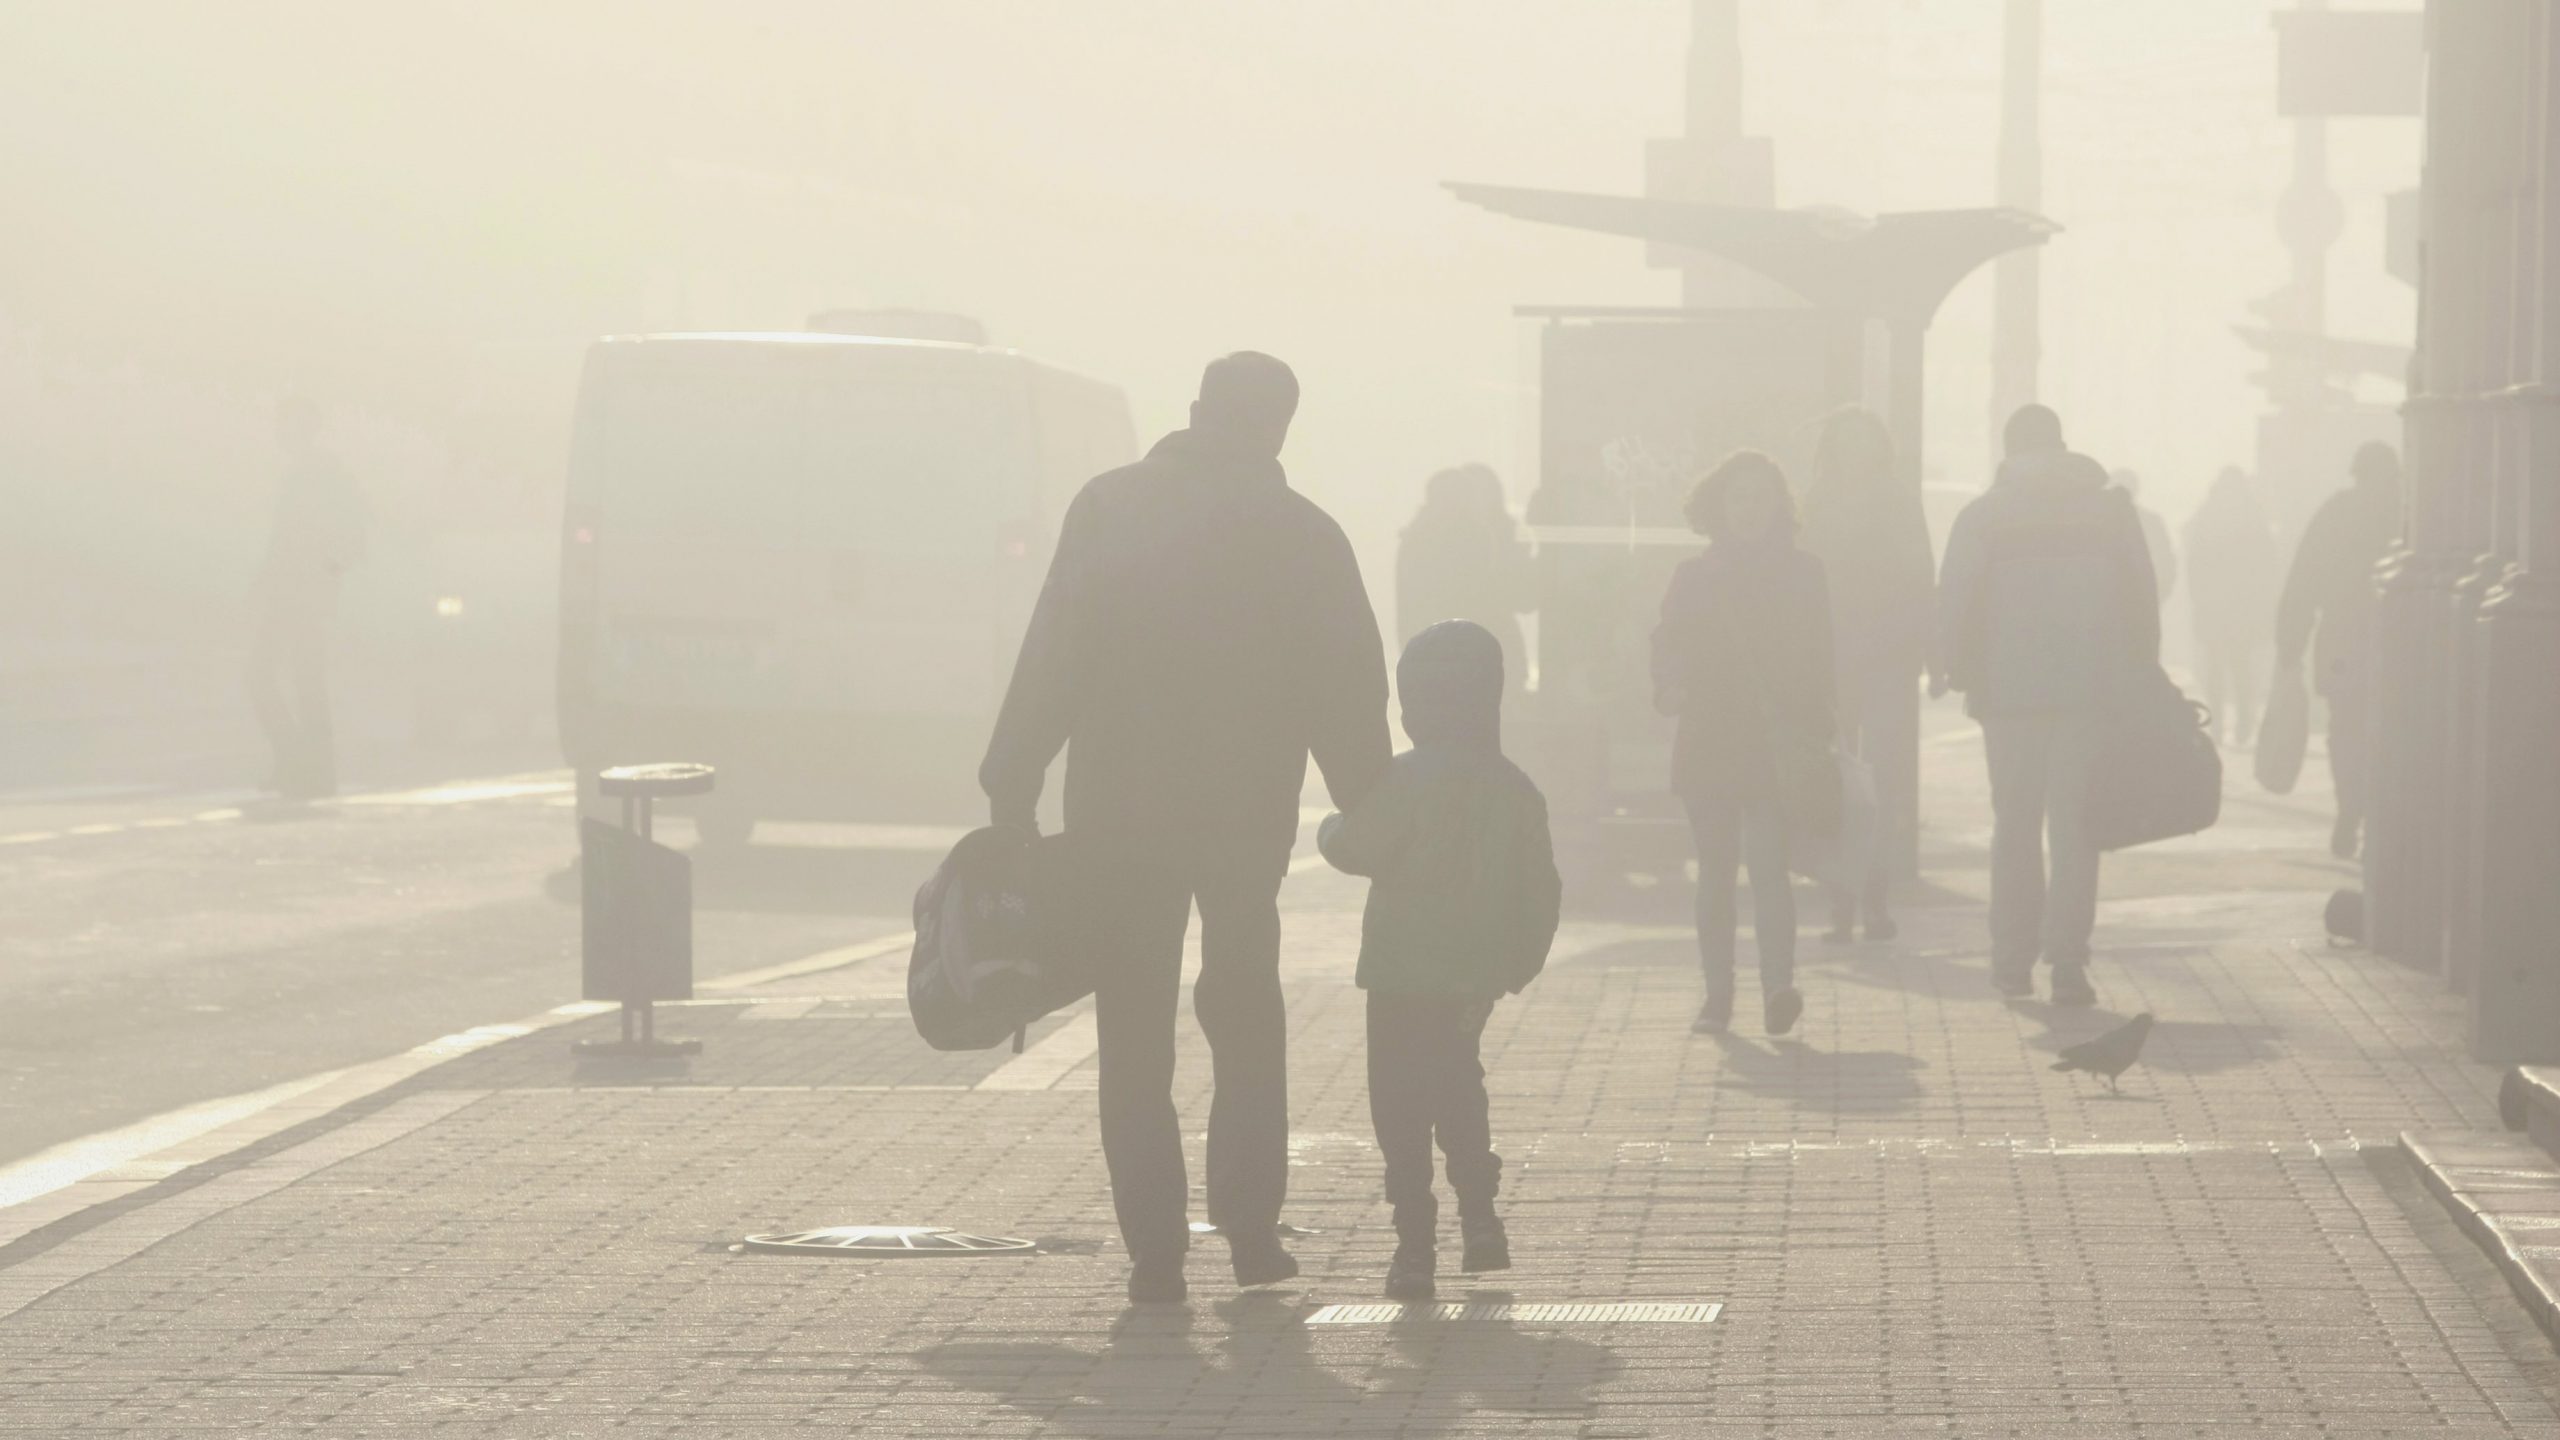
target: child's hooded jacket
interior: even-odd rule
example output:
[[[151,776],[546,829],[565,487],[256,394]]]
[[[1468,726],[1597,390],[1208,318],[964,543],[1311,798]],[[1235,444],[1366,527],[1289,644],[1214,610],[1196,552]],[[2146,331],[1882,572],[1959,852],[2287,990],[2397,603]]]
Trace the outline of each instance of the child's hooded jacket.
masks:
[[[1561,890],[1543,798],[1532,781],[1501,753],[1499,723],[1504,671],[1499,640],[1478,624],[1451,620],[1425,629],[1407,648],[1396,670],[1405,728],[1415,747],[1396,758],[1386,780],[1349,813],[1329,817],[1319,831],[1319,849],[1337,869],[1373,878],[1364,918],[1356,983],[1369,990],[1482,994],[1520,990],[1541,971],[1558,926]]]

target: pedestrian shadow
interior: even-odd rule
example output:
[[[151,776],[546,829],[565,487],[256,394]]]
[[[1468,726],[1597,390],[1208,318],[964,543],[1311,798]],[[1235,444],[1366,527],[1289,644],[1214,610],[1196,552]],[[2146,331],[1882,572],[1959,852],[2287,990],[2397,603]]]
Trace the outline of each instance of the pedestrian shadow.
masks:
[[[1714,1038],[1723,1062],[1715,1083],[1835,1115],[1888,1113],[1912,1107],[1924,1093],[1918,1076],[1927,1063],[1910,1054],[1893,1051],[1826,1051],[1792,1039],[1772,1040],[1764,1044],[1730,1032]]]
[[[1314,1337],[1294,1296],[1248,1291],[1210,1307],[1222,1325],[1205,1351],[1195,1343],[1197,1315],[1189,1306],[1130,1307],[1116,1320],[1099,1350],[1055,1342],[951,1342],[919,1352],[926,1372],[1064,1434],[1103,1440],[1136,1432],[1183,1435],[1230,1431],[1259,1414],[1298,1432],[1372,1440],[1443,1435],[1483,1413],[1586,1417],[1596,1411],[1596,1389],[1623,1368],[1613,1351],[1562,1335],[1524,1333],[1502,1320],[1440,1320],[1424,1315],[1334,1332],[1339,1366],[1375,1382],[1355,1385],[1317,1355]],[[1381,1362],[1358,1339],[1384,1329],[1388,1359]],[[1469,1300],[1509,1300],[1502,1292],[1478,1292]]]
[[[1426,1309],[1407,1314],[1387,1326],[1391,1362],[1377,1374],[1375,1389],[1427,1397],[1433,1410],[1457,1400],[1470,1415],[1496,1414],[1544,1418],[1589,1417],[1596,1407],[1598,1390],[1621,1373],[1623,1363],[1612,1349],[1560,1333],[1522,1331],[1505,1319],[1442,1320]],[[1483,1306],[1514,1303],[1513,1293],[1499,1290],[1471,1290],[1461,1298],[1464,1305]],[[1432,1434],[1417,1417],[1381,1433]]]

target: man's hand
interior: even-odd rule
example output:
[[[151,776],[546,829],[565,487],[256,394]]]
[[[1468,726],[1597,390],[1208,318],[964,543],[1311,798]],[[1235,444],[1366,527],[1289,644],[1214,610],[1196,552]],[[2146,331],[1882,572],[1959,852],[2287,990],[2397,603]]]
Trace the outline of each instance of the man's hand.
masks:
[[[1928,696],[1933,700],[1943,698],[1951,689],[1949,678],[1943,670],[1932,670],[1928,676],[1927,689]]]
[[[991,824],[997,828],[1022,830],[1036,837],[1040,833],[1036,811],[1036,802],[1024,804],[1018,802],[994,801],[991,805]]]

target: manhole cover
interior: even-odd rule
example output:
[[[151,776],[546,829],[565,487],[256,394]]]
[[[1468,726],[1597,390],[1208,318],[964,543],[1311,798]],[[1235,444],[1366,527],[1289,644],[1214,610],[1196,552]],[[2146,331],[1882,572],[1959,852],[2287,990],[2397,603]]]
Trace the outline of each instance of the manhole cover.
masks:
[[[898,1226],[834,1226],[798,1232],[748,1236],[744,1242],[749,1251],[862,1258],[967,1258],[985,1255],[1030,1253],[1037,1249],[1035,1241],[1006,1237],[980,1236],[942,1227]]]
[[[1431,1305],[1377,1303],[1328,1305],[1310,1314],[1304,1323],[1311,1325],[1387,1324],[1409,1319],[1445,1321],[1492,1321],[1526,1324],[1591,1323],[1711,1323],[1723,1309],[1720,1303],[1660,1303],[1638,1302],[1596,1303],[1445,1302]]]

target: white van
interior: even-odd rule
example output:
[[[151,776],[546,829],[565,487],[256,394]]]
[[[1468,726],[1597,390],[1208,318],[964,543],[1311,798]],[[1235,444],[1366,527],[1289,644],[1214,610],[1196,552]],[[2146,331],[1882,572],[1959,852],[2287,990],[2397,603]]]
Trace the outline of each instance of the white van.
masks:
[[[743,842],[758,819],[868,819],[954,813],[975,795],[974,772],[1067,504],[1086,479],[1136,456],[1126,399],[1118,390],[993,346],[817,333],[659,335],[604,339],[589,349],[579,398],[563,529],[559,712],[565,754],[582,776],[624,762],[699,761],[719,768],[718,790],[697,817],[708,842]]]

